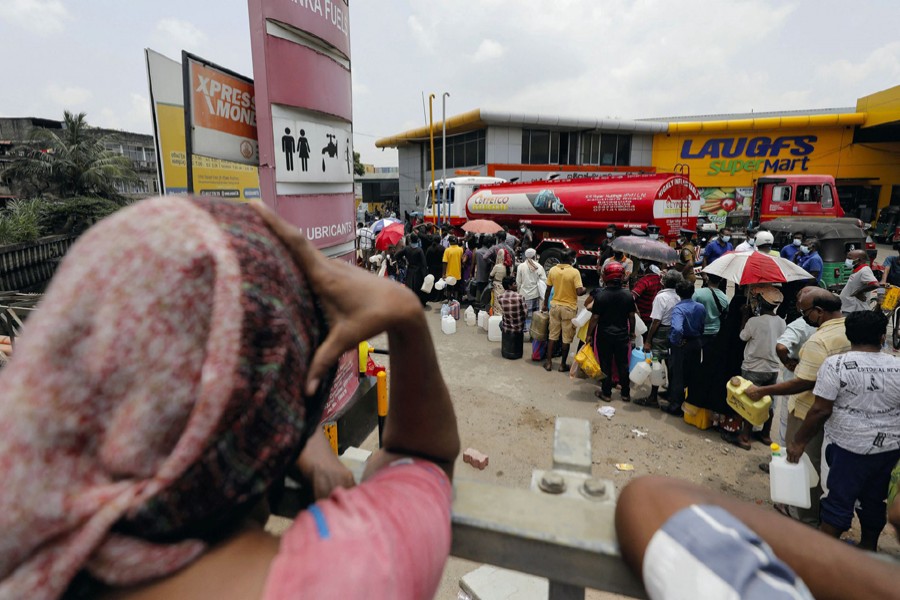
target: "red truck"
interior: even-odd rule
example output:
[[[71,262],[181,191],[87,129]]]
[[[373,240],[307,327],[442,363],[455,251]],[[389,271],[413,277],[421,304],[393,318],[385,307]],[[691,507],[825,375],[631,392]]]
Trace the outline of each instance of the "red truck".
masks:
[[[681,228],[695,229],[700,205],[700,194],[685,173],[658,173],[645,175],[632,175],[557,181],[537,181],[481,186],[465,203],[465,212],[468,219],[488,219],[514,229],[524,223],[531,228],[541,263],[546,267],[558,263],[564,249],[575,249],[579,257],[578,267],[583,270],[594,271],[604,230],[611,225],[624,232],[634,229],[646,230],[650,224],[660,227],[660,240],[673,241]]]

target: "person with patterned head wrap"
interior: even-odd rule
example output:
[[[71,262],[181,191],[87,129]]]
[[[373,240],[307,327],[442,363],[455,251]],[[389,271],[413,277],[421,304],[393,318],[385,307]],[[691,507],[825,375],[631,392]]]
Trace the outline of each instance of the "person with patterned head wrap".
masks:
[[[0,598],[96,597],[108,588],[142,587],[141,597],[320,597],[326,585],[345,590],[343,597],[353,597],[375,581],[384,582],[389,597],[431,597],[449,548],[449,476],[459,446],[452,406],[440,376],[419,302],[406,288],[322,256],[294,229],[263,209],[217,200],[167,197],[145,200],[102,221],[79,239],[62,263],[35,315],[27,323],[16,355],[0,375],[0,479]],[[392,350],[416,365],[408,377],[395,376],[383,452],[373,457],[372,468],[405,456],[430,458],[381,471],[359,487],[338,490],[300,515],[280,543],[247,523],[248,515],[296,460],[318,425],[330,387],[332,367],[342,353],[381,330],[387,330]],[[403,545],[410,559],[372,569],[368,556],[380,556],[385,547]],[[429,373],[427,403],[411,391],[427,384],[417,371]],[[334,552],[342,552],[347,560],[336,563]],[[394,584],[404,591],[391,596]]]

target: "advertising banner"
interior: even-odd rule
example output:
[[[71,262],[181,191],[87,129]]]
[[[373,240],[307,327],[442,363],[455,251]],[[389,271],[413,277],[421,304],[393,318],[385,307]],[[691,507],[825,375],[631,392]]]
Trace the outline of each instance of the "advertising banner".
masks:
[[[189,148],[191,154],[251,165],[259,165],[254,85],[252,81],[214,65],[186,52],[182,52],[182,62],[187,113],[190,118],[185,122],[186,131],[190,131]]]
[[[157,160],[161,194],[187,193],[187,181],[184,104],[183,99],[183,71],[180,63],[150,49],[145,49],[149,84],[154,122],[154,131],[157,147]],[[258,170],[252,166],[194,155],[192,163],[195,193],[230,198],[243,201],[260,197]]]

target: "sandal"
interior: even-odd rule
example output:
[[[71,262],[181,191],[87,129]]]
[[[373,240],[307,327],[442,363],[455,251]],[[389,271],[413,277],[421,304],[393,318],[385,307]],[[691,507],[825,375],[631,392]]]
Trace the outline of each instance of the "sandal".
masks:
[[[620,396],[621,401],[626,403],[630,403],[631,401],[631,400],[630,396]]]
[[[599,399],[605,402],[611,402],[612,398],[611,396],[604,395],[600,389],[594,391],[594,395]]]
[[[751,450],[751,443],[742,441],[739,434],[735,433],[725,432],[721,432],[721,438],[728,443],[747,451]]]
[[[786,517],[792,518],[788,510],[787,505],[780,503],[773,503],[773,507],[777,512]]]

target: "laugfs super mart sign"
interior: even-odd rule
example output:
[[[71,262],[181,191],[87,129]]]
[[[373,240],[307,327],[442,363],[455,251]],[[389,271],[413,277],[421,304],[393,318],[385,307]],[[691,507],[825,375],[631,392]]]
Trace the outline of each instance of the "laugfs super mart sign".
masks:
[[[249,8],[255,91],[255,113],[259,144],[259,174],[262,199],[280,215],[299,227],[319,247],[331,256],[348,257],[353,253],[355,206],[353,188],[352,112],[349,27],[349,8],[346,0],[249,0]]]

